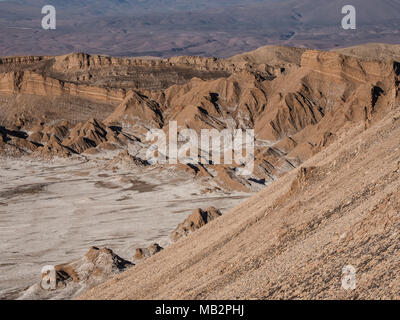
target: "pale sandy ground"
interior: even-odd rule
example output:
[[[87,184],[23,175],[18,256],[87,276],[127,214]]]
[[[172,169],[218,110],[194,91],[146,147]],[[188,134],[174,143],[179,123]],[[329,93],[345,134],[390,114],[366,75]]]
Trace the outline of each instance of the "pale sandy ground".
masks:
[[[125,259],[131,260],[137,247],[144,247],[156,242],[163,246],[169,245],[169,235],[180,222],[197,207],[217,206],[224,212],[247,197],[247,194],[232,194],[216,193],[204,195],[200,193],[201,187],[189,177],[177,174],[171,171],[162,173],[156,170],[121,170],[115,171],[102,169],[95,161],[86,162],[77,160],[35,161],[28,159],[16,160],[1,158],[0,166],[0,298],[16,298],[21,290],[39,281],[41,269],[44,265],[65,263],[81,257],[92,246],[106,246]]]
[[[304,179],[298,179],[300,169],[294,170],[232,210],[137,266],[116,276],[107,282],[87,292],[82,299],[400,299],[400,110],[398,109],[366,131],[362,125],[344,128],[336,142],[303,164],[312,173]],[[342,285],[342,268],[349,265],[355,268],[355,290],[347,290]],[[300,182],[297,188],[292,184],[296,180]]]

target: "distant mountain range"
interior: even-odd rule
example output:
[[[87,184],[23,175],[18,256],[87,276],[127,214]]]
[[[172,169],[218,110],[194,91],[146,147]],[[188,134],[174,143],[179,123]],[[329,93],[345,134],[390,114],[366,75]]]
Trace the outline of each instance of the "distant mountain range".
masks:
[[[206,0],[202,1],[188,0],[92,0],[83,1],[73,0],[68,1],[54,0],[16,0],[14,1],[0,1],[0,55],[61,54],[80,51],[121,56],[156,56],[193,55],[226,57],[269,44],[291,45],[324,49],[349,46],[370,42],[400,43],[400,0],[384,0],[379,2],[370,0],[353,0],[352,4],[357,8],[357,30],[343,30],[341,26],[342,14],[340,9],[349,2],[344,0]],[[53,31],[41,30],[41,7],[45,4],[53,4],[57,10],[57,30]]]

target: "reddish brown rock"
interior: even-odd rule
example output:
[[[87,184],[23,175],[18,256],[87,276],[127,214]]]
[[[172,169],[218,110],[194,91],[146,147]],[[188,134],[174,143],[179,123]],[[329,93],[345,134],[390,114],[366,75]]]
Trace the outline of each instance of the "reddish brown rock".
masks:
[[[180,224],[178,226],[171,235],[171,240],[176,241],[181,238],[186,236],[193,232],[202,227],[206,224],[222,215],[222,213],[217,209],[213,207],[210,207],[205,210],[199,209],[201,208],[196,209],[193,213]]]
[[[159,252],[164,249],[156,243],[153,244],[147,248],[137,248],[135,254],[133,258],[133,260],[139,260],[150,257]]]
[[[68,157],[75,153],[74,152],[73,150],[63,145],[62,144],[58,138],[53,135],[52,135],[48,141],[44,146],[37,148],[37,149],[34,154],[37,156],[46,158],[50,158],[55,156],[62,157]]]

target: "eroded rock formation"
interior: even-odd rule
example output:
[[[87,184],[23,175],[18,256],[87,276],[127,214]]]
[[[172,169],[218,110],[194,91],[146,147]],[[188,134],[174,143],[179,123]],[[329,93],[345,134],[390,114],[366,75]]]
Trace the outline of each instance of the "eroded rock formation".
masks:
[[[89,251],[81,258],[71,262],[54,266],[55,274],[55,289],[51,285],[43,287],[42,283],[35,284],[26,290],[21,297],[23,299],[40,299],[57,298],[62,299],[71,298],[107,280],[111,277],[132,267],[134,264],[118,256],[111,250],[107,248],[103,248],[91,247]],[[49,285],[53,279],[48,279],[48,275],[42,275]]]
[[[191,57],[177,57],[165,59],[116,58],[96,55],[74,54],[57,57],[34,57],[4,58],[1,63],[0,94],[7,101],[2,123],[9,132],[16,131],[29,136],[3,135],[1,149],[14,154],[24,153],[42,156],[87,154],[91,155],[112,150],[134,150],[136,158],[147,161],[144,151],[152,141],[146,141],[146,135],[150,129],[161,129],[168,134],[170,121],[176,121],[179,130],[189,128],[199,133],[203,129],[229,130],[240,129],[255,129],[254,171],[250,177],[240,177],[237,163],[219,166],[208,163],[188,165],[179,164],[174,168],[185,170],[197,178],[216,182],[220,188],[246,192],[265,186],[328,146],[337,138],[338,132],[350,124],[359,122],[368,128],[398,103],[400,64],[388,55],[381,59],[330,52],[272,46],[226,59]],[[45,104],[36,102],[37,96],[46,101],[57,99],[65,108],[57,107],[57,103]],[[85,121],[68,118],[73,125],[64,126],[61,122],[66,113]],[[156,83],[165,76],[170,80],[161,85]],[[85,115],[96,112],[96,123],[89,119],[94,117]],[[84,106],[78,112],[76,106],[82,102]],[[154,79],[154,86],[148,83],[149,78]],[[43,127],[34,126],[38,121]]]
[[[204,210],[200,208],[196,209],[193,213],[180,224],[177,227],[171,235],[171,240],[176,241],[183,237],[185,237],[191,233],[202,227],[211,221],[217,218],[223,214],[217,209],[213,207],[210,207]]]

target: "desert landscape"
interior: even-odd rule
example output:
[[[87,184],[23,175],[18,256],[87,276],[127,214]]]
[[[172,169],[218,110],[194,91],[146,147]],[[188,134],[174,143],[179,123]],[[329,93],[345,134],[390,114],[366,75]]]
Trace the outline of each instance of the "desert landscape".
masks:
[[[9,56],[0,58],[0,214],[1,228],[0,299],[396,299],[400,299],[400,202],[400,108],[399,103],[400,45],[372,43],[329,51],[283,46],[267,46],[226,58],[183,56],[166,58],[148,57],[115,57],[95,54],[75,53],[56,56]],[[210,160],[193,164],[150,163],[146,157],[151,144],[146,133],[156,129],[169,134],[175,121],[179,129],[205,130],[254,130],[254,170],[247,177],[240,174],[243,163],[218,164]],[[45,290],[41,284],[41,270],[44,265],[55,265],[56,290]],[[342,269],[353,265],[357,278],[356,287],[349,291],[342,287]]]
[[[115,56],[154,56],[164,58],[175,56],[197,56],[226,58],[267,45],[282,45],[326,50],[375,42],[395,44],[400,43],[400,0],[380,0],[378,6],[375,0],[260,0],[87,0],[83,1],[71,0],[1,0],[0,5],[0,55],[60,55],[72,52],[82,52]],[[57,29],[49,31],[41,29],[41,10],[44,5],[53,5],[57,10]],[[342,7],[351,4],[357,8],[357,29],[349,31],[342,28],[340,22],[343,16],[341,12]]]

